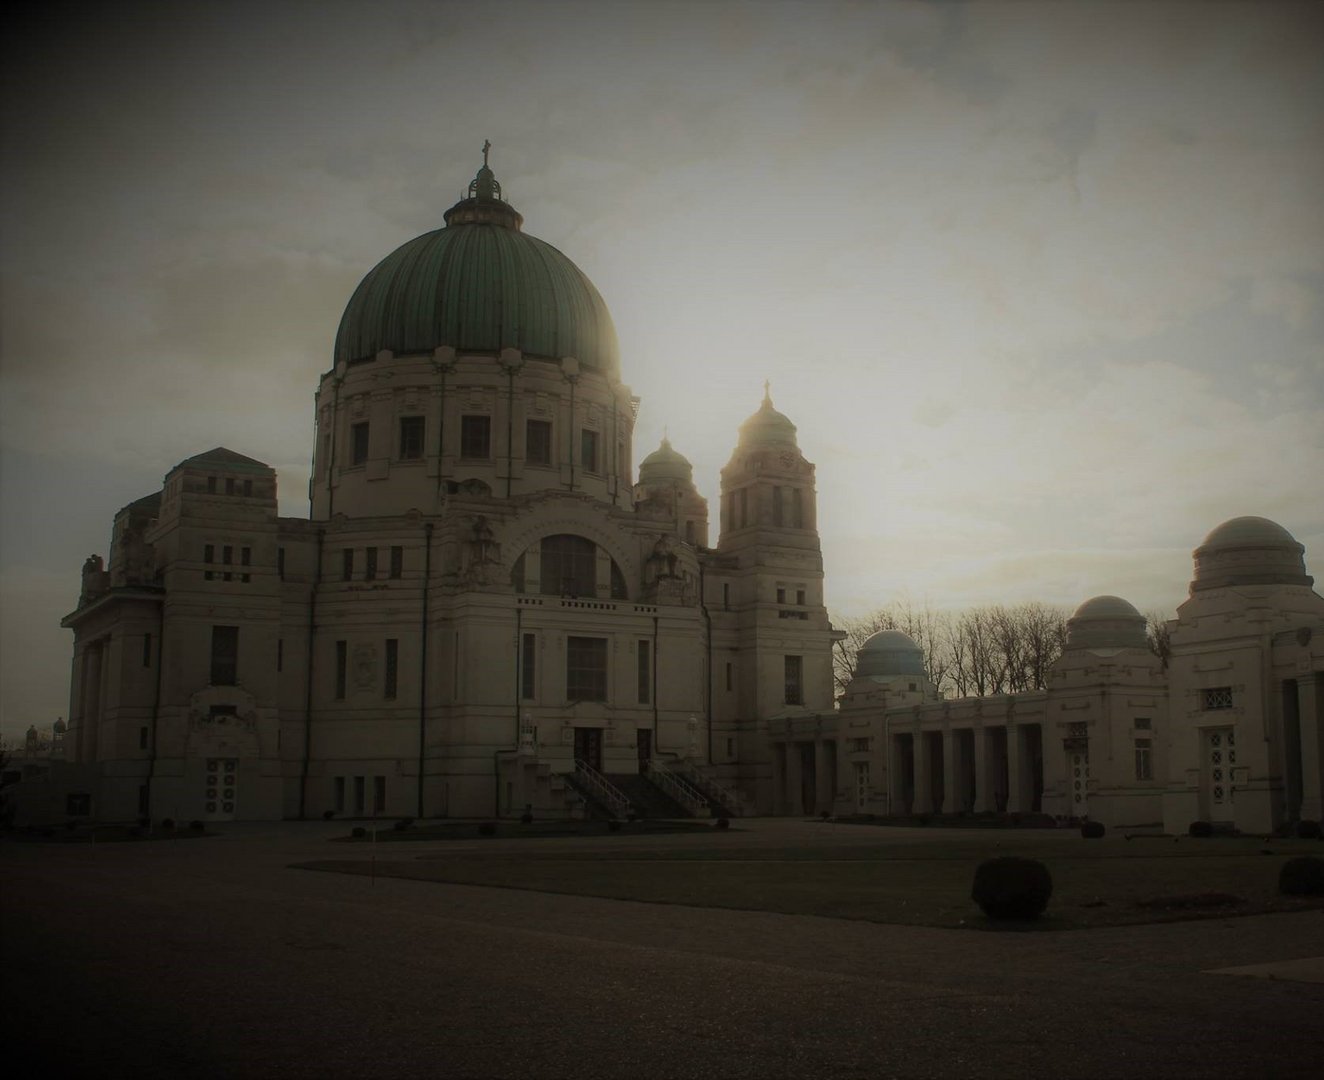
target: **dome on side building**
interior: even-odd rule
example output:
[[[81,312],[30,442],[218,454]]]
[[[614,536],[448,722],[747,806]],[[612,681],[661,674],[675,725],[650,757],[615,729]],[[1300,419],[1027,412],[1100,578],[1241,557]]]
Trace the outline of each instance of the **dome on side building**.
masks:
[[[470,185],[469,196],[445,212],[446,227],[421,235],[398,248],[371,270],[354,291],[341,320],[334,351],[335,362],[364,360],[385,349],[400,354],[428,353],[446,345],[462,352],[496,353],[505,348],[520,349],[525,355],[550,360],[572,357],[589,367],[615,377],[620,364],[614,323],[600,294],[584,273],[558,249],[521,231],[523,217],[501,198],[501,189],[486,163]]]
[[[1194,553],[1195,574],[1190,587],[1192,592],[1222,587],[1248,585],[1313,585],[1313,578],[1307,574],[1304,562],[1304,548],[1285,528],[1266,518],[1247,516],[1226,521],[1211,531]]]
[[[1131,603],[1117,596],[1102,595],[1087,600],[1078,607],[1067,623],[1067,649],[1121,649],[1126,648],[1147,649],[1146,619]]]
[[[664,437],[658,449],[646,456],[639,465],[639,480],[642,485],[662,481],[678,481],[688,484],[693,482],[693,471],[691,463],[671,445],[668,438]]]
[[[796,449],[796,427],[788,418],[773,407],[769,387],[765,384],[765,396],[759,410],[741,424],[739,430],[739,442],[742,447],[772,447],[783,446]]]
[[[903,632],[895,630],[885,630],[876,633],[866,640],[859,650],[855,672],[857,678],[889,678],[901,675],[925,675],[923,651],[915,641]]]

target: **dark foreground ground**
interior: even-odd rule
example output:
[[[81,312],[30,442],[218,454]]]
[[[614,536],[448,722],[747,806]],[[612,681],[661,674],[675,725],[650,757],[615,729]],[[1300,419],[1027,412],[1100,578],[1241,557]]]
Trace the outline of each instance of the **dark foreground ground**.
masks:
[[[979,932],[772,913],[674,906],[540,892],[308,872],[289,865],[346,852],[327,841],[343,824],[235,826],[218,837],[179,843],[1,846],[5,1060],[30,1062],[42,1075],[240,1077],[430,1076],[531,1078],[980,1076],[984,1077],[1317,1076],[1324,1061],[1324,983],[1314,982],[1321,964],[1274,968],[1277,978],[1208,973],[1216,969],[1324,957],[1324,914],[1318,911],[1057,932]],[[811,822],[742,821],[743,842],[777,850],[824,844],[850,849],[867,830],[823,831]],[[526,843],[625,854],[631,845],[693,844],[693,839],[661,837],[494,841],[508,857]]]

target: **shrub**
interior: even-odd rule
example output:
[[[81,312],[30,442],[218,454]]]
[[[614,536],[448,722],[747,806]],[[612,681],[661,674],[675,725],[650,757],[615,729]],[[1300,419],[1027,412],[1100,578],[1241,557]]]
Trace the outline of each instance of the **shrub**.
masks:
[[[357,839],[365,837],[367,831],[365,827],[357,826],[352,829],[351,836]]]
[[[1095,839],[1104,837],[1106,830],[1103,823],[1096,821],[1086,821],[1080,826],[1080,831],[1083,838]]]
[[[1320,839],[1322,834],[1320,822],[1311,820],[1303,820],[1296,823],[1296,837],[1304,839]]]
[[[526,811],[521,817],[521,823],[525,825],[532,824],[534,820],[533,813]]]
[[[729,819],[725,817],[720,817],[715,821],[714,826],[715,828],[723,830],[728,829],[730,825]]]
[[[191,831],[200,832],[204,831],[204,825],[202,821],[198,820],[194,820],[189,823],[189,828]]]
[[[479,824],[477,830],[479,835],[488,837],[495,836],[497,830],[496,823],[492,822],[484,822]]]
[[[171,818],[167,817],[162,819],[160,824],[160,828],[165,831],[172,831],[175,827],[175,821]]]
[[[1281,868],[1279,880],[1279,892],[1286,895],[1320,896],[1324,894],[1324,859],[1316,856],[1303,856],[1288,860]]]
[[[1189,835],[1194,838],[1207,838],[1213,836],[1213,828],[1210,822],[1201,820],[1192,822],[1188,829]]]
[[[971,896],[988,917],[998,919],[1035,919],[1043,912],[1052,893],[1052,881],[1047,866],[1035,860],[1011,856],[988,860],[980,864],[975,875]]]
[[[335,811],[330,809],[324,811],[322,816],[324,820],[331,821],[335,816]]]

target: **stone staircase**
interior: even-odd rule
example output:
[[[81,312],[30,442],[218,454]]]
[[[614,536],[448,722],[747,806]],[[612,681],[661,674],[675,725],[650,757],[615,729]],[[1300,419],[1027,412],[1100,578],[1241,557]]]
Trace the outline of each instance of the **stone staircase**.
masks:
[[[637,774],[611,774],[607,776],[608,781],[628,798],[634,812],[641,818],[656,819],[672,819],[692,817],[690,813],[654,784],[645,775]]]

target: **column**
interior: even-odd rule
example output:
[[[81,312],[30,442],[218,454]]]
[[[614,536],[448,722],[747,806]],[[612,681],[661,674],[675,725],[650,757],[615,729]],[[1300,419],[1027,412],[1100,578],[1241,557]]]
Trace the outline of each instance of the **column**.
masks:
[[[957,758],[954,731],[949,727],[942,731],[943,797],[941,812],[946,813],[955,813],[959,808],[958,788],[956,772],[956,764]]]
[[[1324,734],[1321,713],[1320,675],[1316,673],[1302,676],[1297,678],[1297,694],[1300,735],[1302,793],[1300,819],[1319,821],[1324,815]]]
[[[931,779],[932,775],[930,742],[922,729],[917,729],[912,740],[914,763],[914,797],[912,807],[913,813],[926,813],[933,811]]]
[[[783,744],[786,764],[785,773],[785,784],[781,806],[781,813],[796,815],[802,813],[800,804],[802,785],[800,745],[792,741]]]
[[[1022,813],[1028,810],[1024,792],[1023,767],[1023,757],[1024,739],[1021,730],[1015,725],[1008,723],[1007,728],[1007,772],[1008,776],[1007,813]]]
[[[975,787],[973,809],[976,814],[994,810],[992,785],[989,773],[989,756],[987,752],[989,733],[982,725],[973,729],[974,775]]]

